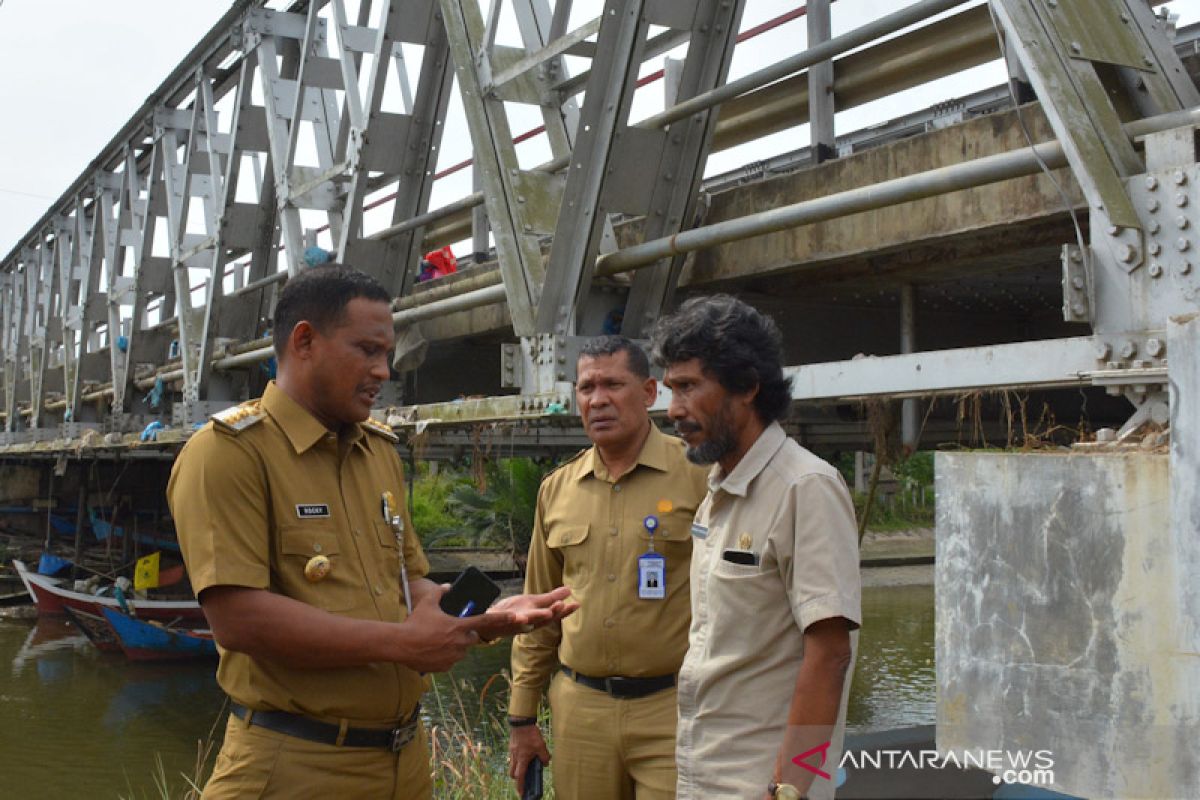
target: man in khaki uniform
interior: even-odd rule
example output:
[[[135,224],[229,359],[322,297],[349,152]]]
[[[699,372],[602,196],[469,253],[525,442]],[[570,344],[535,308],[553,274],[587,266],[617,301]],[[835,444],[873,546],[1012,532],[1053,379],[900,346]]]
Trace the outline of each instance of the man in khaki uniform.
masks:
[[[607,800],[672,798],[675,790],[674,740],[677,720],[675,682],[686,645],[689,611],[688,580],[692,518],[705,490],[703,471],[685,461],[682,442],[659,432],[647,415],[657,388],[642,348],[622,337],[605,337],[591,341],[580,355],[575,397],[585,429],[593,445],[547,477],[540,488],[525,587],[528,593],[546,592],[565,585],[582,605],[579,612],[563,622],[516,638],[512,650],[513,690],[509,708],[511,726],[510,771],[520,789],[532,758],[551,759],[535,720],[543,690],[549,685],[555,749],[553,764],[556,795],[564,800]]]
[[[389,298],[382,286],[363,274],[332,264],[292,278],[279,299],[274,326],[279,375],[261,399],[223,412],[193,436],[176,461],[167,490],[190,578],[222,651],[217,678],[233,702],[225,739],[203,797],[322,797],[427,798],[432,793],[427,744],[418,717],[423,672],[446,671],[474,642],[555,620],[571,610],[561,602],[567,594],[516,598],[481,616],[460,621],[441,613],[437,601],[445,590],[423,578],[429,569],[402,502],[405,481],[390,429],[369,419],[371,406],[389,372],[388,354],[394,338]],[[388,513],[383,512],[383,494],[390,493]]]
[[[733,297],[721,295],[687,301],[676,314],[662,320],[655,332],[655,359],[666,366],[664,382],[673,391],[669,414],[686,443],[691,461],[712,464],[706,497],[693,524],[692,615],[688,652],[679,677],[678,797],[693,799],[831,798],[841,749],[856,631],[861,621],[857,534],[851,497],[838,471],[788,438],[778,422],[790,405],[790,382],[781,371],[781,336],[771,320]]]

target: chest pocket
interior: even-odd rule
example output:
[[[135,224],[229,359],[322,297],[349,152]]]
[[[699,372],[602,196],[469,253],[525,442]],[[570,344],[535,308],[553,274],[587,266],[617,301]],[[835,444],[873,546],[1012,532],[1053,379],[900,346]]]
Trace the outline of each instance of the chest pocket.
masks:
[[[690,555],[692,544],[691,526],[693,518],[692,512],[679,511],[660,516],[659,523],[653,538],[655,549],[667,556],[669,564],[671,556]],[[645,549],[649,548],[650,536],[643,524],[639,523],[638,527]]]
[[[336,528],[328,523],[307,521],[279,528],[279,578],[287,595],[303,602],[331,612],[346,611],[355,605],[359,596],[366,591],[362,577],[354,567],[349,553],[342,553]],[[321,581],[309,582],[304,574],[305,565],[315,556],[326,556],[330,562],[330,571]]]
[[[396,580],[400,570],[400,553],[395,533],[389,524],[375,520],[374,525],[377,540],[383,556],[381,560],[383,574],[381,577],[385,580]]]
[[[547,535],[547,545],[559,558],[562,564],[564,585],[574,589],[583,589],[587,584],[593,570],[592,559],[587,556],[587,545],[590,534],[590,525],[561,525],[555,525]]]

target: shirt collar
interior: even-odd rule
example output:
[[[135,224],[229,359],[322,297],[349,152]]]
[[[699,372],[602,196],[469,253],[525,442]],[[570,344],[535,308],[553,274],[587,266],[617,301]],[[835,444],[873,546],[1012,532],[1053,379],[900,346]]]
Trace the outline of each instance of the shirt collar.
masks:
[[[642,447],[634,466],[642,465],[663,472],[669,471],[669,438],[659,430],[653,421],[649,421],[650,431]],[[609,480],[610,475],[599,454],[597,449],[594,445],[587,454],[585,467],[579,476],[580,479],[592,475],[603,480]]]
[[[304,453],[330,432],[323,424],[276,385],[275,381],[270,381],[267,386],[260,405],[281,428],[298,454]]]
[[[720,463],[714,464],[708,475],[708,485],[711,492],[720,490],[732,495],[745,496],[750,482],[760,474],[787,438],[785,432],[777,422],[772,422],[760,435],[744,455],[730,474],[722,479]]]

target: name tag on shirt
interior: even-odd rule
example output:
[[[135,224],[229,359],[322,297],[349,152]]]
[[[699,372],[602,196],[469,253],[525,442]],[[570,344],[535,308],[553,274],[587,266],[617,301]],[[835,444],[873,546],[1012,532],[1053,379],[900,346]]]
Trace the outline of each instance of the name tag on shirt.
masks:
[[[638,558],[638,596],[642,599],[656,600],[665,598],[665,559],[661,554],[654,552],[648,552]]]
[[[330,517],[330,510],[328,504],[297,504],[296,509],[298,517],[302,519],[311,518],[326,518]]]
[[[691,526],[691,534],[695,537],[701,539],[706,539],[708,534],[708,527],[693,522]]]

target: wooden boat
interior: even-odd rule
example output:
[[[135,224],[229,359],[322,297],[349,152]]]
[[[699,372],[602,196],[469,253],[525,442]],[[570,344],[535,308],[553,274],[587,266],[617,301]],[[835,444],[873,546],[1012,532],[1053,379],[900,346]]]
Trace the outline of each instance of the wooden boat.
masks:
[[[133,617],[116,609],[104,607],[101,612],[115,634],[121,649],[129,660],[142,661],[171,660],[201,658],[216,658],[218,654],[211,630],[197,629],[173,628]]]
[[[120,644],[111,626],[103,616],[66,605],[63,610],[68,618],[91,642],[97,649],[107,652],[121,652]]]
[[[68,589],[62,579],[49,577],[30,571],[22,561],[13,559],[13,564],[36,605],[39,616],[64,616],[66,607],[75,608],[99,617],[102,608],[118,609],[120,605],[116,597],[86,594]],[[140,619],[175,623],[195,627],[207,626],[207,622],[198,602],[194,600],[148,600],[137,598],[127,598],[126,603],[131,606]]]

